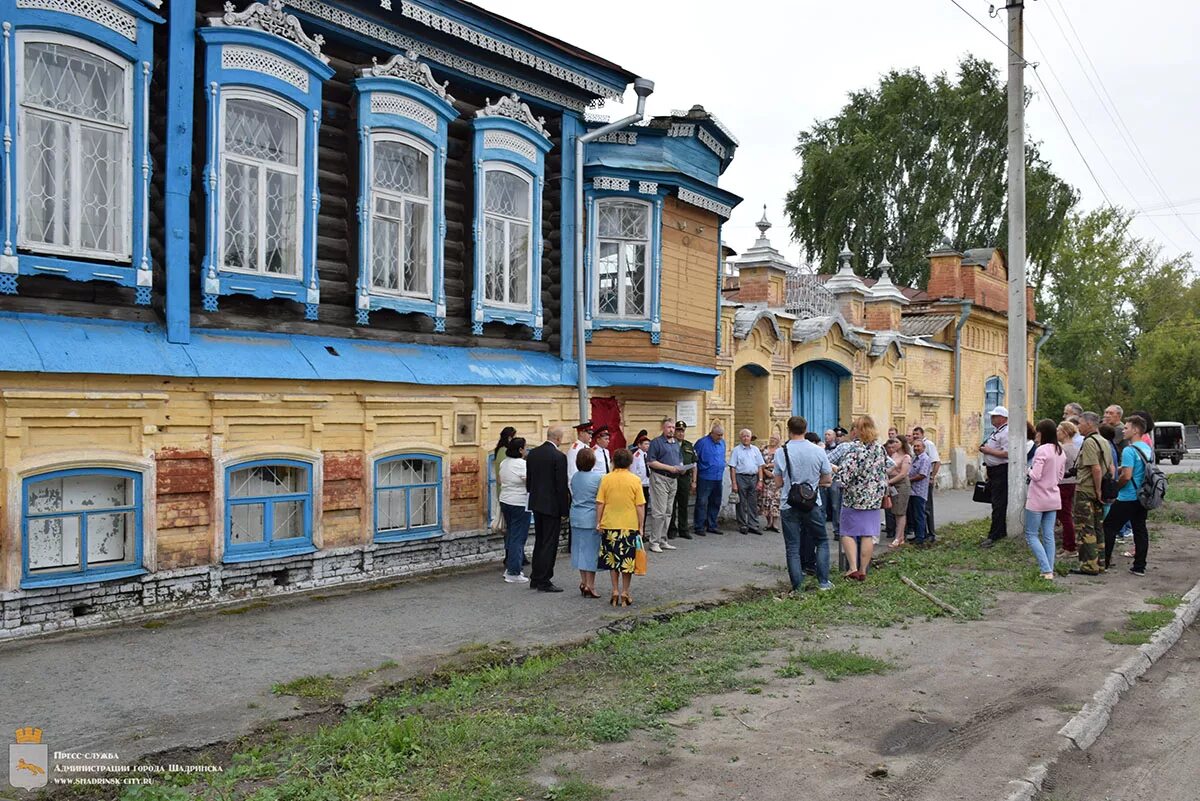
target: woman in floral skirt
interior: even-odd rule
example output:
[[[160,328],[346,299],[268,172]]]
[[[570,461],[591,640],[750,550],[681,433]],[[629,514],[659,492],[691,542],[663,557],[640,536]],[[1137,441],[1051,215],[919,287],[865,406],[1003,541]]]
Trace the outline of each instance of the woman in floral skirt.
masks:
[[[771,434],[767,447],[763,449],[764,466],[764,488],[760,491],[758,501],[758,513],[766,520],[766,530],[775,532],[779,531],[778,524],[780,517],[780,490],[774,480],[774,459],[780,447],[779,435]]]
[[[882,508],[887,486],[887,456],[883,447],[879,442],[875,421],[865,414],[856,421],[853,433],[854,438],[838,457],[836,474],[842,486],[842,508],[840,518],[840,532],[843,550],[850,568],[844,575],[848,578],[863,581],[873,553],[874,540],[880,533]]]
[[[645,500],[640,479],[629,470],[633,460],[631,452],[623,447],[613,454],[614,470],[603,477],[596,498],[596,517],[601,533],[599,569],[609,569],[612,582],[611,606],[632,605],[630,590],[634,570],[638,538],[643,530],[645,519]]]

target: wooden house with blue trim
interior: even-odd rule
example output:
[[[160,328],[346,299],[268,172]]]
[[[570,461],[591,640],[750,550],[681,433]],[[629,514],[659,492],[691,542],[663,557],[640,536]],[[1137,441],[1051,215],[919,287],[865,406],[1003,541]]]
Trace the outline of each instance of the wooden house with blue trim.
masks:
[[[572,159],[576,138],[593,127],[588,107],[621,97],[636,75],[618,65],[467,2],[452,0],[238,0],[0,0],[3,138],[0,173],[0,639],[256,594],[367,580],[495,559],[504,546],[488,529],[488,453],[506,424],[535,441],[549,424],[575,420],[575,310],[583,302],[593,393],[617,400],[628,428],[649,427],[684,403],[703,409],[718,372],[721,226],[740,199],[718,185],[738,142],[702,107],[660,116],[587,145],[582,176]],[[584,287],[575,280],[576,187],[584,185]]]

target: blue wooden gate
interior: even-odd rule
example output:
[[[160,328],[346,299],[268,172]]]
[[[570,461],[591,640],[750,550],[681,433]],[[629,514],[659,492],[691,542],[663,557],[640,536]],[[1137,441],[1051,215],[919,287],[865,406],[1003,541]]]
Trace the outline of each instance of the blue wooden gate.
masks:
[[[833,428],[841,422],[839,412],[840,382],[842,374],[829,365],[818,362],[809,362],[794,369],[793,412],[806,418],[809,430],[821,435],[825,430]]]

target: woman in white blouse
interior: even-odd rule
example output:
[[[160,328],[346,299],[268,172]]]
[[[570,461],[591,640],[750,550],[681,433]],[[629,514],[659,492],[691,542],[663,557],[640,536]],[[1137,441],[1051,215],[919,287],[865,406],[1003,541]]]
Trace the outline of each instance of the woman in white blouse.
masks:
[[[526,583],[529,579],[521,573],[529,524],[528,493],[526,483],[525,438],[515,437],[508,444],[505,451],[506,457],[499,467],[499,497],[501,510],[505,517],[507,529],[505,540],[505,564],[504,579],[506,583]]]

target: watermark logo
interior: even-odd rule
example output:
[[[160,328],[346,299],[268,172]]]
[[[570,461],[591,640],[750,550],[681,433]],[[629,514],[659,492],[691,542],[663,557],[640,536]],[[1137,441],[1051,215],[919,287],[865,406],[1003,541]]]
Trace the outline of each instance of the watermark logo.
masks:
[[[27,726],[16,730],[16,743],[9,746],[9,782],[13,787],[30,790],[46,786],[48,782],[49,759],[48,746],[41,742],[43,731],[38,728]]]

